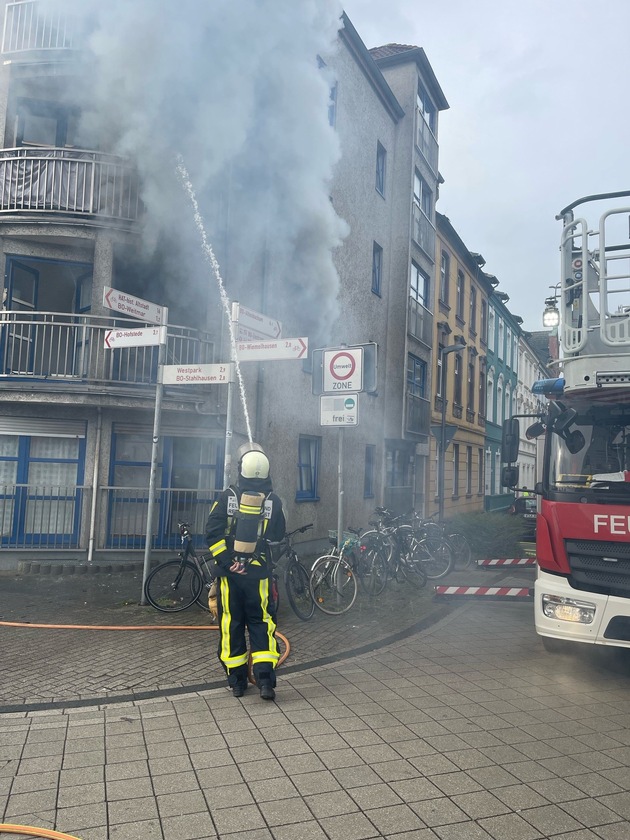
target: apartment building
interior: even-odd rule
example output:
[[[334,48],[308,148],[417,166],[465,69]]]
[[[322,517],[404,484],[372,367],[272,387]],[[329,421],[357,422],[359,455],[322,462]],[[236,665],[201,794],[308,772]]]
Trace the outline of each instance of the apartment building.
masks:
[[[509,295],[497,288],[499,281],[489,274],[488,279],[494,287],[489,299],[488,325],[487,380],[485,491],[485,510],[504,510],[510,506],[514,494],[501,486],[501,442],[503,422],[515,413],[517,392],[519,355],[518,350],[522,319],[510,312],[507,306]]]
[[[369,52],[344,14],[336,48],[319,60],[331,87],[327,119],[336,133],[340,155],[329,190],[332,205],[349,230],[332,257],[339,278],[338,315],[331,316],[328,346],[357,345],[377,348],[374,385],[359,395],[360,424],[354,429],[322,428],[311,360],[241,364],[249,408],[241,408],[235,393],[234,428],[227,432],[228,400],[225,385],[163,385],[158,436],[155,427],[159,362],[183,366],[226,363],[230,355],[226,315],[216,284],[206,282],[192,290],[192,277],[209,271],[201,253],[194,268],[180,268],[159,245],[147,258],[142,239],[145,216],[144,186],[139,161],[110,152],[103,137],[89,138],[73,93],[87,43],[36,0],[4,1],[0,121],[3,134],[0,244],[5,278],[0,343],[0,469],[1,540],[8,559],[43,550],[92,559],[100,553],[143,551],[152,467],[157,469],[152,547],[165,550],[176,545],[178,519],[187,518],[200,543],[209,504],[224,484],[226,444],[234,449],[250,432],[269,450],[275,481],[294,525],[313,521],[317,537],[336,525],[338,472],[343,434],[346,523],[363,524],[375,504],[384,503],[402,509],[423,505],[429,452],[436,200],[438,189],[438,115],[448,105],[422,48],[392,45]],[[293,305],[279,270],[271,231],[269,249],[241,256],[246,229],[236,232],[235,214],[246,205],[246,194],[237,195],[227,171],[208,213],[230,299],[283,322],[283,335],[298,335],[305,316],[327,301],[315,297],[300,307]],[[158,329],[167,308],[166,345],[128,346],[110,339],[117,331]],[[110,289],[153,304],[145,320],[113,309]]]
[[[489,297],[493,289],[482,269],[486,262],[480,254],[469,251],[448,218],[437,212],[437,237],[436,258],[439,273],[435,288],[433,308],[436,314],[434,329],[433,382],[431,465],[428,494],[432,503],[430,513],[440,510],[439,494],[443,493],[443,513],[447,518],[456,513],[484,510],[484,483],[486,403],[486,364]],[[444,480],[441,488],[439,477],[441,464],[439,453],[443,420],[445,429]],[[464,347],[463,351],[454,350],[459,345]]]
[[[534,382],[541,379],[550,378],[550,372],[542,363],[530,343],[531,334],[523,331],[518,341],[518,351],[519,355],[515,412],[519,415],[545,414],[546,399],[531,393],[531,389]],[[540,444],[535,440],[528,440],[525,433],[528,426],[535,422],[535,418],[520,420],[521,439],[519,443],[519,456],[518,461],[520,469],[519,480],[519,486],[532,490],[538,478],[537,454]]]

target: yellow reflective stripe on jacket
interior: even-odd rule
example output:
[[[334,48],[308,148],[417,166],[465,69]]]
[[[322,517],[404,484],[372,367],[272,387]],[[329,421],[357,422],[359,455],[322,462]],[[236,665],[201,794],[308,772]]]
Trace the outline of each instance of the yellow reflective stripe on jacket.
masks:
[[[226,540],[222,538],[214,544],[208,547],[214,558],[215,557],[227,549]]]

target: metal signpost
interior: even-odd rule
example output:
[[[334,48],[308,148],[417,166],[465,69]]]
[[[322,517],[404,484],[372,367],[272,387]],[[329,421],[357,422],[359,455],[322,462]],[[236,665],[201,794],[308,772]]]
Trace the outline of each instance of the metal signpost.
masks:
[[[344,426],[358,426],[358,392],[363,391],[363,348],[342,346],[338,348],[327,348],[322,351],[323,363],[322,395],[320,399],[320,425],[336,426],[339,428],[337,545],[340,550],[343,543],[343,513],[344,491],[343,460]]]
[[[159,448],[163,386],[163,371],[166,354],[168,309],[138,298],[133,297],[117,290],[106,287],[104,291],[103,305],[146,322],[160,324],[158,328],[150,328],[133,330],[108,330],[105,335],[104,345],[108,350],[123,347],[146,346],[158,345],[158,358],[151,459],[148,499],[142,589],[140,604],[146,605],[144,587],[150,568],[150,558],[152,542]]]

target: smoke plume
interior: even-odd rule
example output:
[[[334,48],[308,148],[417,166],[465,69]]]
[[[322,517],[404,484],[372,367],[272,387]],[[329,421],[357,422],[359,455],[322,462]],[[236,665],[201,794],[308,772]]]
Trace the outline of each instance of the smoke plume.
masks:
[[[348,231],[344,222],[336,215],[329,199],[329,185],[339,153],[338,140],[327,119],[331,80],[317,60],[333,51],[342,11],[338,0],[204,0],[47,0],[52,7],[74,17],[83,32],[90,56],[82,68],[82,86],[77,92],[85,107],[81,128],[86,148],[98,139],[98,148],[132,157],[137,163],[143,182],[142,198],[146,208],[145,241],[150,251],[166,236],[188,263],[195,294],[203,294],[203,284],[213,282],[206,269],[204,278],[191,212],[175,173],[176,155],[181,155],[190,175],[229,290],[248,283],[256,289],[265,271],[270,289],[276,289],[296,327],[316,341],[325,340],[325,326],[336,318],[338,282],[332,254]]]

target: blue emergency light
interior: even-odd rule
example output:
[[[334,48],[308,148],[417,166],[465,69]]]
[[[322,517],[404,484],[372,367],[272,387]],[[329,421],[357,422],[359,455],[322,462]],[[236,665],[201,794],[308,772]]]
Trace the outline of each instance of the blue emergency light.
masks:
[[[564,392],[565,378],[556,378],[554,379],[545,379],[534,382],[531,388],[532,394],[547,395],[560,395]]]

